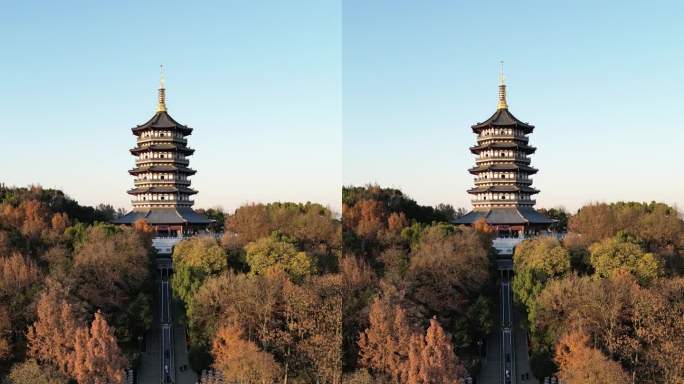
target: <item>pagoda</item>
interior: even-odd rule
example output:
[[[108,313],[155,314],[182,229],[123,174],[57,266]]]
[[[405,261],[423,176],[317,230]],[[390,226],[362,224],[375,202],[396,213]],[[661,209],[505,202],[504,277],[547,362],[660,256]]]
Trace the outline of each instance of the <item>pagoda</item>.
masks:
[[[535,201],[533,196],[540,191],[532,187],[532,176],[538,171],[531,166],[530,156],[537,149],[529,144],[528,135],[533,132],[534,126],[519,120],[509,111],[506,96],[506,87],[502,68],[500,78],[497,111],[485,121],[471,126],[472,130],[477,136],[477,144],[469,149],[477,157],[475,166],[468,171],[475,176],[475,186],[467,191],[472,196],[472,211],[456,220],[455,224],[465,224],[470,225],[482,219],[496,230],[498,234],[520,237],[527,233],[535,233],[541,230],[547,230],[555,221],[534,210]]]
[[[182,237],[194,234],[214,221],[199,214],[192,209],[193,202],[190,198],[198,192],[190,187],[190,177],[197,172],[190,168],[188,157],[194,153],[194,149],[187,147],[187,136],[191,135],[193,129],[175,121],[168,113],[166,107],[164,78],[162,72],[158,94],[158,104],[156,114],[145,123],[132,128],[132,132],[137,138],[137,146],[129,151],[136,157],[135,168],[128,171],[134,178],[134,188],[127,192],[132,196],[133,211],[115,220],[115,224],[132,224],[141,219],[153,227],[157,237]]]

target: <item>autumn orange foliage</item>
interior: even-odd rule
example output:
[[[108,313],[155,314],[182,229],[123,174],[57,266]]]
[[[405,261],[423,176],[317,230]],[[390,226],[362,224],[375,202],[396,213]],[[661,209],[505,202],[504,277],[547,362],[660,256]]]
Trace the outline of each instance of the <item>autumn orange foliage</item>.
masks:
[[[442,328],[436,319],[431,319],[430,325],[425,334],[420,330],[409,325],[405,311],[398,305],[392,306],[380,299],[375,299],[371,306],[369,316],[371,326],[361,334],[359,342],[360,350],[360,361],[362,365],[371,369],[380,377],[384,377],[392,383],[423,384],[457,384],[461,383],[460,377],[465,374],[465,370],[454,353],[450,337]]]
[[[85,326],[77,317],[73,308],[58,292],[51,290],[43,294],[38,302],[36,322],[30,327],[27,334],[29,350],[27,354],[39,362],[55,368],[64,376],[76,379],[79,384],[123,384],[124,380],[123,370],[127,366],[127,362],[117,344],[114,336],[102,314],[98,310],[90,327]]]
[[[556,350],[555,360],[559,367],[559,377],[563,383],[570,384],[599,384],[608,383],[615,384],[630,383],[631,379],[618,363],[609,359],[598,349],[589,346],[589,336],[585,333],[581,331],[574,331],[564,335],[559,341]]]
[[[263,351],[254,343],[243,338],[243,333],[239,325],[223,326],[217,332],[212,344],[212,355],[214,359],[214,368],[222,373],[224,380],[231,382],[238,382],[248,384],[269,384],[277,381],[281,374],[281,368],[271,354]]]
[[[79,384],[124,384],[124,373],[127,363],[118,346],[115,338],[103,315],[98,310],[89,330],[87,327],[79,328],[76,332],[74,343],[74,375]]]

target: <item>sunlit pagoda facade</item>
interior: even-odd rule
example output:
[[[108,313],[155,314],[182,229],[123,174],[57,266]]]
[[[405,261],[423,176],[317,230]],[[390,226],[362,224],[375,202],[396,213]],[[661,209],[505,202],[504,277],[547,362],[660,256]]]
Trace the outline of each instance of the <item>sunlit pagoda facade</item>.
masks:
[[[498,103],[496,112],[485,121],[471,126],[472,130],[477,136],[477,144],[469,149],[476,157],[476,165],[468,171],[475,176],[474,187],[467,191],[472,197],[472,211],[456,220],[457,224],[472,224],[479,220],[483,219],[501,235],[519,237],[529,233],[536,233],[547,230],[555,221],[534,210],[535,200],[534,196],[540,192],[532,186],[532,176],[538,171],[531,166],[531,156],[537,148],[529,145],[529,135],[533,132],[534,126],[519,120],[509,111],[506,95],[506,87],[502,70],[500,78]]]
[[[132,128],[132,132],[137,138],[137,146],[129,151],[135,156],[135,167],[128,172],[134,177],[134,187],[128,191],[132,198],[133,211],[113,222],[119,224],[132,224],[141,219],[153,227],[158,237],[181,237],[191,235],[206,228],[212,221],[192,209],[193,202],[192,197],[198,192],[191,188],[190,177],[197,172],[190,168],[188,158],[195,151],[187,146],[187,136],[191,135],[193,129],[176,121],[168,114],[166,106],[166,93],[163,76],[162,76],[159,89],[157,111],[153,117],[143,124]]]

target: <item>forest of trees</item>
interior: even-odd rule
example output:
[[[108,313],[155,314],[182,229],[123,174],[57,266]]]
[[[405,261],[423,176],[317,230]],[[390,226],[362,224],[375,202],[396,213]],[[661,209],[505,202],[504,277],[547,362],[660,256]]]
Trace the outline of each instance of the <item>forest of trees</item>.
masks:
[[[491,299],[494,295],[493,251],[491,247],[491,236],[485,228],[457,227],[448,223],[459,213],[450,206],[441,205],[436,208],[421,206],[397,190],[370,185],[365,187],[344,187],[343,192],[343,225],[344,255],[341,268],[344,281],[343,312],[343,362],[346,383],[457,383],[470,372],[478,371],[481,344],[493,325],[493,304]]]
[[[676,209],[659,203],[588,204],[573,215],[562,209],[539,210],[559,221],[554,228],[563,237],[545,237],[523,241],[516,249],[514,260],[515,275],[513,285],[516,300],[528,314],[525,325],[531,336],[531,361],[535,375],[540,378],[556,375],[566,383],[681,383],[684,378],[684,272],[684,223]],[[368,186],[343,188],[343,274],[348,292],[343,299],[343,359],[347,383],[383,382],[394,383],[455,383],[467,373],[475,375],[479,369],[479,345],[493,326],[495,292],[490,231],[483,222],[473,228],[455,227],[446,222],[459,212],[443,205],[436,209],[420,206],[397,190]]]
[[[320,204],[273,203],[244,205],[230,215],[217,208],[203,211],[220,222],[213,226],[223,237],[199,236],[181,242],[174,248],[171,287],[183,310],[180,321],[187,325],[191,365],[197,372],[211,367],[228,381],[247,383],[462,383],[461,378],[479,373],[484,339],[495,328],[497,288],[491,227],[479,222],[473,228],[449,224],[464,211],[447,205],[422,207],[399,190],[370,186],[344,188],[342,220]],[[563,236],[527,239],[515,249],[513,290],[516,302],[526,311],[525,328],[529,330],[531,361],[535,377],[559,376],[565,383],[681,383],[684,377],[684,224],[677,210],[662,203],[589,204],[572,215],[560,209],[544,211],[558,220],[556,228]],[[109,206],[84,207],[57,190],[0,187],[0,379],[3,384],[124,383],[124,370],[138,364],[144,334],[151,324],[154,271],[150,229],[143,221],[129,228],[105,223],[118,213]]]
[[[98,221],[110,219],[116,212],[106,205],[95,208],[81,206],[60,191],[43,189],[39,187],[11,188],[0,186],[0,377],[6,376],[9,384],[50,383],[98,383],[108,379],[110,383],[123,383],[124,370],[138,360],[142,335],[151,323],[151,299],[150,238],[143,228],[120,228]]]
[[[589,204],[568,218],[568,232],[563,241],[547,238],[524,241],[516,250],[514,257],[515,273],[513,288],[517,300],[526,308],[532,340],[532,368],[538,378],[557,373],[564,383],[682,383],[684,378],[684,283],[682,258],[684,250],[684,223],[674,208],[658,203]]]
[[[179,243],[173,253],[174,272],[172,283],[174,295],[183,302],[189,331],[191,365],[197,371],[210,367],[220,372],[225,380],[244,383],[270,383],[277,382],[300,383],[339,383],[341,379],[342,297],[343,283],[340,260],[342,252],[340,221],[328,209],[316,204],[273,203],[245,205],[225,217],[223,238],[198,237]]]

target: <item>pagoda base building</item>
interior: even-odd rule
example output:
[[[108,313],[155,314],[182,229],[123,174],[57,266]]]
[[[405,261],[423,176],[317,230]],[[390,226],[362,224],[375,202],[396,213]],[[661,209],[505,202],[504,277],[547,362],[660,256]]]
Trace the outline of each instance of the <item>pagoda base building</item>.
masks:
[[[556,221],[538,212],[532,208],[490,208],[492,209],[480,210],[474,209],[467,214],[455,220],[455,224],[460,224],[471,225],[480,220],[484,220],[489,226],[493,228],[500,237],[521,237],[548,232],[550,226]]]
[[[142,219],[153,228],[157,237],[185,237],[192,236],[204,231],[213,221],[196,212],[191,208],[151,208],[149,209],[135,209],[123,216],[113,221],[114,224],[123,224],[132,225],[137,221]]]
[[[470,148],[471,152],[477,156],[476,165],[468,171],[475,176],[475,186],[467,192],[473,196],[472,202],[473,208],[471,212],[455,220],[455,224],[473,225],[481,219],[494,229],[500,237],[515,237],[519,238],[548,231],[550,226],[556,221],[534,210],[535,201],[532,197],[540,191],[533,188],[531,176],[538,170],[530,166],[531,161],[529,156],[535,152],[536,148],[529,145],[528,135],[533,132],[534,126],[519,120],[509,111],[506,99],[506,88],[502,72],[500,77],[499,100],[496,112],[488,119],[471,127],[477,138],[477,145]]]
[[[154,229],[157,238],[180,238],[190,236],[205,230],[213,221],[196,212],[192,208],[193,202],[190,197],[198,192],[191,189],[189,177],[195,174],[195,170],[189,168],[189,160],[186,158],[194,153],[194,149],[188,148],[186,137],[192,133],[192,129],[175,121],[166,110],[164,81],[162,77],[156,114],[147,122],[131,129],[137,138],[137,146],[129,151],[136,157],[136,167],[128,171],[134,178],[134,188],[128,191],[132,198],[133,210],[112,222],[116,224],[132,225],[139,220],[143,220]]]

